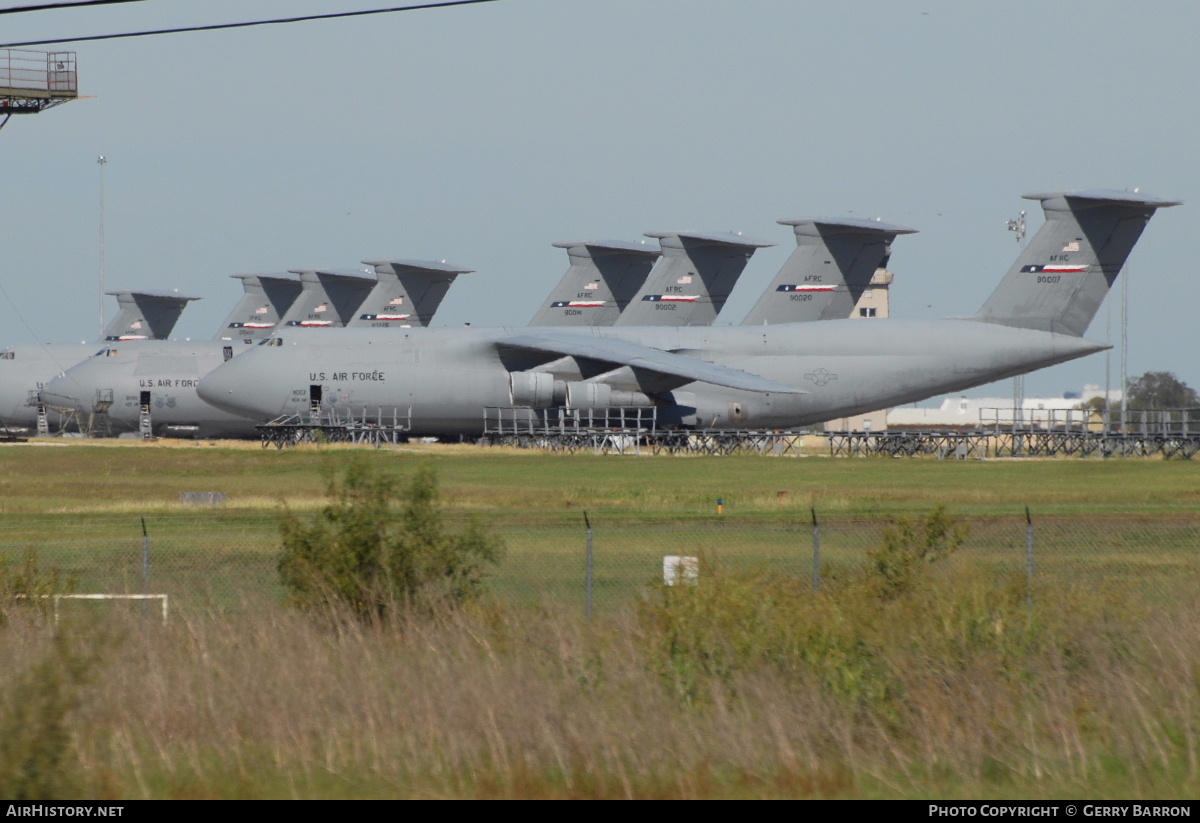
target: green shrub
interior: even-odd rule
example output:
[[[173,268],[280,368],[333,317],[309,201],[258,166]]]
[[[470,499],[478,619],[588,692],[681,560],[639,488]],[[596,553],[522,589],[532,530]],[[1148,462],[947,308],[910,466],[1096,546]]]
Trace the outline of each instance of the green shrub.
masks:
[[[819,594],[811,591],[807,580],[782,578],[774,572],[734,572],[705,558],[695,586],[655,584],[639,611],[639,623],[652,665],[680,702],[691,705],[712,688],[728,688],[741,674],[762,670],[800,679],[856,709],[868,708],[882,717],[894,717],[901,691],[887,661],[887,649],[895,648],[897,625],[902,625],[900,644],[921,643],[926,635],[941,635],[939,620],[967,625],[977,634],[995,625],[1002,612],[997,604],[953,597],[948,600],[964,613],[951,616],[927,606],[930,591],[944,596],[955,584],[942,585],[926,571],[961,547],[967,531],[940,507],[920,518],[900,518],[884,532],[882,545],[870,551],[864,569],[828,583]],[[974,650],[985,646],[972,635],[968,641]],[[1011,598],[996,596],[1006,606]]]
[[[806,580],[788,580],[768,571],[732,571],[711,562],[703,562],[696,585],[653,585],[651,595],[639,606],[639,627],[652,665],[678,701],[686,705],[702,702],[713,687],[729,689],[743,673],[764,670],[809,682],[831,696],[857,706],[882,706],[892,699],[893,688],[876,650],[867,642],[868,620],[842,597],[812,593]]]
[[[911,588],[917,577],[929,565],[943,560],[959,548],[966,539],[967,529],[946,513],[944,506],[939,506],[923,518],[901,517],[883,532],[883,546],[868,552],[870,567],[880,595],[886,599],[895,597]]]
[[[93,679],[105,642],[94,632],[76,626],[75,632],[57,628],[44,653],[24,670],[7,679],[7,687],[0,694],[0,796],[13,800],[43,800],[82,796],[81,769],[71,743],[71,716],[81,703],[85,688]]]
[[[332,474],[327,491],[328,503],[310,523],[286,511],[280,522],[283,550],[278,569],[292,602],[303,609],[345,607],[360,619],[379,619],[398,607],[429,607],[436,603],[458,604],[480,593],[488,566],[497,562],[503,554],[503,543],[472,522],[463,531],[449,531],[438,503],[437,477],[429,466],[420,467],[406,488],[400,489],[395,478],[380,474],[364,461],[358,459],[348,465],[341,479]]]
[[[27,548],[20,563],[8,557],[0,557],[0,627],[6,623],[11,610],[19,608],[49,611],[52,606],[52,595],[73,592],[76,586],[75,577],[63,574],[57,567],[44,568],[40,565],[35,548]]]

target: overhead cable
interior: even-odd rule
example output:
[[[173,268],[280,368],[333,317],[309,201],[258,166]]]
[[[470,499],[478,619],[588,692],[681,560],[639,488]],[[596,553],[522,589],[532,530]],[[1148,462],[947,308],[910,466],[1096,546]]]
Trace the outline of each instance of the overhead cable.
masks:
[[[0,43],[0,48],[17,48],[30,46],[49,45],[140,37],[191,32],[200,32],[302,22],[383,14],[489,3],[497,2],[501,0],[447,0],[443,2],[434,2],[417,5],[345,12],[307,15],[294,17],[241,22],[237,23],[217,24],[89,36],[36,40],[8,43]]]
[[[111,5],[135,2],[143,2],[147,0],[78,0],[78,2],[43,3],[39,4],[5,8],[0,9],[0,15],[64,9],[79,7]]]

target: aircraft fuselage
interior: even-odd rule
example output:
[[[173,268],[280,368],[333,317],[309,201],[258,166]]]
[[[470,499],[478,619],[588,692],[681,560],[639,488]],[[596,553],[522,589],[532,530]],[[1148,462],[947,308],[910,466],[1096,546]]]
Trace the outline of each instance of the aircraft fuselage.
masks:
[[[571,331],[570,335],[624,340],[749,372],[805,391],[801,394],[742,391],[698,382],[648,390],[655,395],[659,423],[714,428],[792,428],[957,391],[1094,353],[1106,347],[1080,338],[969,320],[875,321],[830,321],[752,327],[604,328]],[[531,374],[549,373],[557,383],[600,382],[622,391],[647,390],[635,373],[574,358],[538,357],[505,349],[503,341],[527,330],[501,329],[412,329],[386,334],[349,330],[320,336],[286,333],[219,367],[201,381],[200,396],[224,409],[260,420],[307,412],[316,386],[323,404],[365,411],[370,415],[411,414],[414,435],[480,435],[484,408],[537,405],[518,395]]]

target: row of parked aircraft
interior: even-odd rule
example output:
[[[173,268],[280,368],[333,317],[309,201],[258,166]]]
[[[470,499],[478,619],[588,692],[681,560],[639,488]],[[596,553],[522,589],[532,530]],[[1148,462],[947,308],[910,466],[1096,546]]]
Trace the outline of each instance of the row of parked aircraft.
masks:
[[[470,270],[438,261],[368,261],[376,277],[360,272],[306,270],[241,276],[244,297],[211,341],[165,341],[189,297],[161,293],[117,293],[122,309],[98,347],[14,346],[0,356],[0,422],[11,428],[35,426],[38,409],[84,410],[111,396],[110,419],[116,429],[135,430],[148,403],[156,434],[251,436],[257,423],[335,406],[382,421],[402,418],[416,436],[476,436],[483,431],[485,408],[654,406],[659,425],[706,428],[779,428],[805,425],[965,389],[1080,357],[1106,348],[1082,337],[1154,211],[1178,203],[1127,190],[1033,193],[1047,219],[978,313],[965,319],[847,322],[876,270],[886,264],[894,238],[915,230],[879,222],[845,219],[782,220],[794,230],[797,248],[740,326],[712,326],[754,250],[771,244],[732,233],[649,233],[659,244],[588,241],[556,244],[570,254],[570,267],[527,328],[426,328],[455,278]]]

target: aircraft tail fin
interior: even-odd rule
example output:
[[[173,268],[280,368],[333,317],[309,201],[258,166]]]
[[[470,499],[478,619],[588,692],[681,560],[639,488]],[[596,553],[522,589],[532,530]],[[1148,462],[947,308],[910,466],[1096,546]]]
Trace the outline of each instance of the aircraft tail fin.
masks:
[[[847,318],[877,270],[886,264],[892,240],[898,235],[915,233],[916,230],[875,221],[846,218],[814,219],[779,220],[778,223],[793,226],[798,245],[765,292],[743,321],[743,326]]]
[[[304,269],[289,270],[300,276],[301,292],[277,326],[281,328],[319,328],[344,327],[353,317],[356,311],[376,284],[376,279],[361,271],[347,271]]]
[[[580,241],[554,243],[554,247],[566,249],[570,259],[570,267],[531,322],[529,326],[611,326],[641,288],[661,253],[657,245],[616,241]]]
[[[397,327],[428,326],[450,287],[459,275],[474,271],[442,261],[399,260],[374,260],[362,262],[375,268],[377,284],[358,309],[355,316],[347,325],[351,327]]]
[[[302,284],[293,273],[268,273],[264,274],[236,274],[231,277],[243,281],[244,295],[218,330],[213,339],[228,339],[243,340],[247,342],[267,336],[273,332],[282,317],[300,294]]]
[[[117,341],[151,339],[164,340],[168,338],[188,302],[199,299],[170,292],[128,291],[114,291],[106,293],[117,298],[119,309],[118,315],[106,326],[103,336],[104,341]]]
[[[1157,209],[1180,204],[1176,201],[1125,191],[1091,190],[1076,192],[1053,192],[1029,194],[1023,197],[1041,202],[1047,220],[973,319],[1010,326],[1049,331],[1082,337],[1148,222]]]
[[[775,245],[769,242],[756,240],[732,233],[648,232],[647,236],[659,239],[663,257],[651,272],[636,297],[621,314],[615,326],[685,326],[712,325],[756,249]]]

